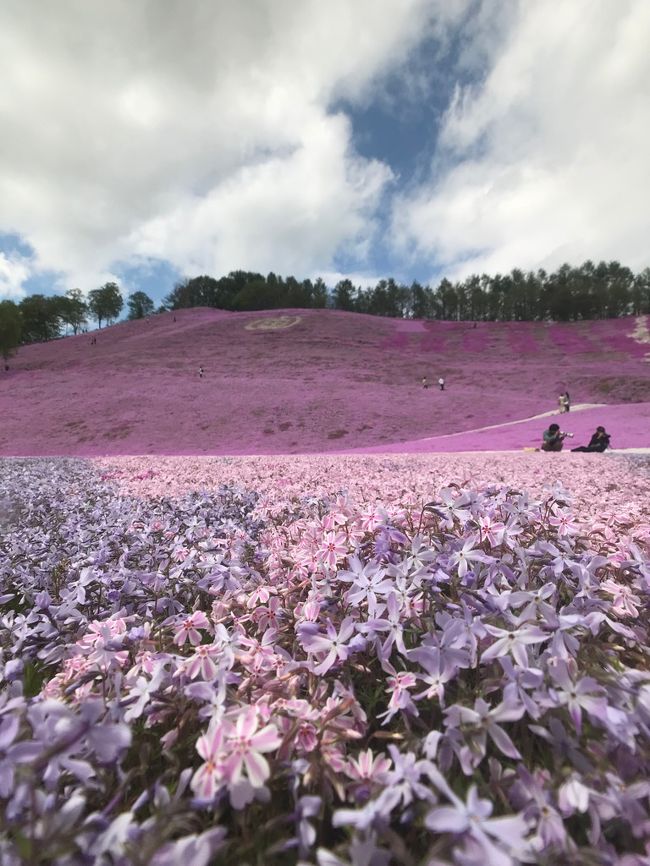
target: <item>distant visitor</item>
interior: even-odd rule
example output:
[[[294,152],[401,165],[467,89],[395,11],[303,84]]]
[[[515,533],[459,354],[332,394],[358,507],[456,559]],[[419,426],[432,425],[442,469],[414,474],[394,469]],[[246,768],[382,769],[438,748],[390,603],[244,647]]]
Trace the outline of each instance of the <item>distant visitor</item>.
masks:
[[[422,378],[421,382],[424,389],[428,389],[429,387],[429,383],[427,378],[426,376]]]
[[[541,450],[547,452],[558,452],[563,449],[564,439],[568,437],[572,438],[573,434],[561,431],[559,425],[553,422],[543,434],[543,441],[541,446]]]
[[[559,395],[558,399],[558,403],[559,409],[560,414],[563,414],[569,411],[569,407],[567,399],[565,393]]]
[[[603,426],[598,426],[595,432],[592,436],[588,445],[586,446],[580,446],[572,449],[573,452],[598,452],[603,453],[610,445],[611,436],[608,434]]]
[[[202,379],[204,374],[204,368],[201,366],[199,366],[198,371],[199,378]]]
[[[438,380],[439,389],[442,391],[446,390],[445,389],[445,379],[441,376]]]

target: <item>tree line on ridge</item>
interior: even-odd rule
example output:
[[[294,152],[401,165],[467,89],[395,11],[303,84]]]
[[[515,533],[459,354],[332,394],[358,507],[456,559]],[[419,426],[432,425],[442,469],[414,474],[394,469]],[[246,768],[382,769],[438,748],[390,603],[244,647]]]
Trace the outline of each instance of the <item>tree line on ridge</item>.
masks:
[[[322,279],[299,281],[293,277],[282,278],[271,273],[266,276],[253,272],[236,271],[218,279],[204,275],[179,282],[165,299],[165,307],[172,310],[198,306],[206,306],[235,311],[289,308],[330,308],[390,317],[480,321],[570,321],[638,315],[650,312],[650,267],[637,274],[616,262],[594,264],[588,261],[578,268],[564,265],[554,272],[513,270],[509,275],[473,275],[455,283],[444,278],[436,287],[424,286],[417,282],[405,286],[392,279],[381,279],[374,287],[355,286],[350,279],[343,279],[330,291]]]
[[[513,270],[505,275],[473,275],[455,283],[445,278],[436,286],[424,286],[416,281],[407,286],[391,278],[379,280],[373,287],[355,286],[350,279],[342,279],[331,290],[321,278],[312,281],[239,270],[219,278],[203,275],[179,281],[158,309],[146,292],[139,291],[127,296],[128,319],[143,318],[157,312],[202,306],[237,311],[291,308],[328,308],[388,317],[468,321],[573,321],[646,314],[650,313],[650,267],[636,274],[616,261],[595,263],[588,261],[578,268],[565,264],[554,272]],[[29,295],[16,304],[11,301],[0,302],[0,352],[6,360],[19,344],[52,340],[70,332],[77,335],[92,319],[101,327],[117,320],[124,307],[124,299],[117,283],[111,282],[84,295],[80,289],[71,289],[64,295]]]
[[[97,289],[91,290],[85,299],[82,291],[77,288],[69,290],[65,295],[50,295],[34,294],[24,298],[17,304],[8,300],[0,302],[0,351],[6,362],[18,345],[57,339],[70,331],[75,334],[85,331],[90,320],[95,320],[100,328],[117,320],[124,307],[124,300],[118,285],[112,281]],[[127,298],[128,319],[143,318],[155,312],[154,302],[145,292],[137,291]]]

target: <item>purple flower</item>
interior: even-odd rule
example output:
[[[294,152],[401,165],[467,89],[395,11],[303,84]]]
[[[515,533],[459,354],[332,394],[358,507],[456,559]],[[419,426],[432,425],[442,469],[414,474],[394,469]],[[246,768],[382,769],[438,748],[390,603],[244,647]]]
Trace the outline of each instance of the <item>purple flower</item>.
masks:
[[[386,577],[386,570],[373,560],[364,564],[357,556],[351,556],[349,560],[349,570],[339,571],[337,575],[338,579],[352,584],[346,595],[347,601],[351,604],[356,606],[364,602],[372,609],[377,605],[377,595],[384,596],[390,591],[393,585],[393,581]]]
[[[469,569],[473,563],[485,563],[491,561],[491,557],[487,556],[481,549],[474,547],[479,539],[475,536],[470,536],[457,551],[454,551],[449,558],[449,562],[452,567],[457,567],[458,575],[461,579],[465,577]]]
[[[338,633],[332,621],[328,621],[325,635],[318,631],[316,624],[307,622],[303,623],[299,626],[299,638],[304,649],[310,654],[325,654],[325,658],[320,663],[314,667],[314,673],[320,676],[325,673],[334,665],[337,660],[344,661],[349,657],[350,653],[354,652],[359,643],[353,644],[352,641],[356,633],[356,622],[351,616],[342,620]]]
[[[551,697],[558,705],[566,707],[578,732],[581,730],[582,716],[583,710],[597,719],[603,718],[607,709],[607,702],[603,695],[605,690],[591,677],[584,677],[574,681],[570,675],[568,667],[564,662],[558,662],[551,670],[551,675],[558,687],[550,690]]]
[[[525,711],[524,706],[512,697],[491,709],[483,699],[479,698],[475,701],[473,709],[456,704],[445,710],[446,722],[449,727],[453,728],[463,725],[468,725],[474,728],[474,737],[479,754],[485,755],[487,733],[501,752],[509,757],[518,760],[522,757],[509,736],[498,722],[516,721],[520,719]]]
[[[426,673],[417,673],[417,678],[427,684],[426,689],[414,696],[416,700],[424,698],[430,699],[434,697],[444,706],[445,685],[452,677],[454,672],[443,665],[441,652],[437,647],[425,645],[408,652],[408,658],[419,663]]]
[[[483,853],[485,866],[514,866],[520,857],[526,854],[529,847],[525,838],[528,829],[526,820],[520,815],[495,818],[491,818],[493,807],[489,800],[480,799],[474,784],[469,790],[466,803],[454,796],[452,806],[438,806],[428,813],[425,819],[425,825],[435,833],[467,834],[477,843]]]
[[[223,844],[227,833],[226,829],[222,827],[214,827],[202,833],[186,836],[164,845],[153,857],[151,861],[151,866],[178,866],[178,864],[191,864],[191,866],[208,866],[216,853]]]
[[[394,643],[401,654],[406,655],[407,651],[404,642],[403,635],[405,624],[402,619],[402,611],[396,594],[392,592],[388,596],[386,604],[387,616],[373,618],[358,626],[360,631],[372,637],[378,632],[387,632],[387,635],[381,646],[380,654],[382,658],[388,658]]]
[[[162,665],[158,664],[155,668],[154,675],[149,679],[144,676],[139,676],[129,692],[129,699],[133,701],[128,707],[124,715],[125,722],[130,722],[138,718],[142,715],[144,709],[153,694],[159,689],[164,673]]]
[[[523,668],[528,668],[528,659],[527,646],[540,643],[549,639],[549,635],[545,634],[538,626],[523,626],[513,632],[490,625],[485,625],[486,632],[498,638],[488,649],[484,650],[481,656],[481,662],[488,661],[508,654],[512,655],[516,663]]]

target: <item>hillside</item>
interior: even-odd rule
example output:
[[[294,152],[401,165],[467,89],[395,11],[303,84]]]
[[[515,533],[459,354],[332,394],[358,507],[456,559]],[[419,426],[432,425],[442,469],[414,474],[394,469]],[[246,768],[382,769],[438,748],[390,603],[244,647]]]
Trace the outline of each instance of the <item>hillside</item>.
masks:
[[[236,313],[207,309],[188,309],[114,326],[96,333],[96,346],[87,334],[22,348],[0,380],[0,454],[210,454],[319,452],[382,447],[530,417],[555,408],[558,391],[568,388],[574,403],[650,403],[650,345],[637,339],[647,332],[647,321],[624,319],[565,324],[523,323],[480,323],[395,320],[327,310],[294,310]],[[445,392],[420,387],[423,375],[434,383],[441,374],[448,381]],[[616,445],[626,447],[625,436],[617,435]],[[264,329],[275,323],[289,327]]]

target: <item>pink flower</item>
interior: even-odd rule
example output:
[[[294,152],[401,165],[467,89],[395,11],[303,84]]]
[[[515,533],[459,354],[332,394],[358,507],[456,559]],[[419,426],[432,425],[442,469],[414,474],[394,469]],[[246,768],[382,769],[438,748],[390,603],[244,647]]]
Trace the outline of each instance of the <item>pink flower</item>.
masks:
[[[128,661],[128,650],[118,650],[117,646],[122,642],[126,632],[126,624],[122,618],[95,621],[90,624],[88,632],[78,641],[77,645],[83,653],[88,655],[88,660],[100,668],[109,668],[116,664],[122,668]]]
[[[620,583],[611,579],[601,582],[601,589],[613,596],[612,611],[621,616],[631,616],[636,618],[638,615],[638,610],[637,605],[641,605],[641,600],[626,584]]]
[[[175,635],[173,641],[178,647],[183,646],[187,639],[194,646],[198,645],[201,641],[201,635],[198,629],[210,628],[210,623],[206,615],[201,611],[195,611],[182,622]]]
[[[296,736],[296,740],[298,744],[304,751],[309,752],[314,750],[318,744],[318,735],[316,727],[308,722],[302,722],[299,727]]]
[[[345,770],[347,774],[351,779],[361,781],[372,781],[380,783],[384,783],[387,777],[387,773],[391,765],[391,760],[382,755],[375,756],[369,747],[365,752],[361,752],[356,759],[352,758],[348,760]]]
[[[252,609],[260,604],[265,604],[269,599],[271,595],[276,593],[277,591],[275,587],[262,585],[253,590],[250,595],[247,602],[247,608]]]
[[[567,511],[561,511],[558,509],[555,515],[549,518],[549,523],[557,528],[558,534],[560,537],[565,536],[574,535],[579,531],[579,527],[571,514]]]
[[[305,602],[302,608],[302,617],[304,620],[313,622],[317,621],[321,607],[321,602],[316,599],[312,599]]]
[[[281,600],[276,596],[269,599],[268,606],[261,605],[254,611],[253,616],[254,621],[258,624],[260,630],[265,632],[268,628],[277,630],[280,626],[280,621],[284,613]]]
[[[276,667],[277,662],[276,653],[276,646],[277,634],[272,628],[265,632],[260,641],[254,638],[242,637],[239,639],[240,649],[238,656],[239,660],[248,668],[255,673],[264,670],[271,670]]]
[[[407,671],[398,672],[385,660],[383,664],[386,671],[393,674],[386,679],[387,690],[390,694],[388,709],[377,717],[384,719],[382,724],[388,723],[398,711],[402,710],[414,716],[419,716],[418,710],[409,691],[417,685],[417,678],[414,673]]]
[[[504,523],[500,522],[493,522],[492,518],[488,515],[484,515],[478,520],[481,537],[481,540],[486,539],[492,547],[493,547],[500,543],[505,527]]]
[[[235,725],[228,724],[228,756],[223,764],[224,775],[230,785],[235,785],[240,781],[244,768],[248,779],[253,788],[260,788],[270,776],[270,769],[264,754],[278,748],[281,742],[277,727],[270,723],[258,731],[259,717],[256,707],[247,707],[238,717]]]
[[[196,749],[205,762],[194,775],[192,781],[192,788],[200,799],[212,800],[223,785],[228,787],[232,805],[240,809],[254,797],[255,790],[262,787],[270,775],[270,769],[264,753],[276,750],[282,741],[275,724],[268,724],[258,731],[259,715],[256,707],[250,706],[243,709],[234,724],[227,722],[214,723],[197,741]]]
[[[118,618],[116,619],[109,619],[102,621],[95,620],[89,624],[88,631],[79,641],[77,645],[87,648],[94,648],[105,644],[122,635],[126,632],[126,625],[124,619]]]
[[[223,654],[223,647],[215,644],[204,644],[197,647],[194,654],[188,661],[185,666],[185,671],[190,678],[194,679],[200,674],[203,680],[210,681],[214,679],[217,673],[218,668],[213,659]]]
[[[372,532],[387,521],[387,515],[384,510],[376,506],[370,506],[361,512],[360,517],[360,528],[366,532]]]
[[[192,779],[192,788],[200,799],[213,800],[223,780],[223,773],[221,760],[224,741],[224,729],[221,724],[217,724],[208,729],[207,733],[199,737],[196,746],[199,755],[203,758],[205,763],[197,770]]]
[[[348,550],[347,537],[344,533],[331,531],[324,533],[321,543],[317,553],[318,560],[324,565],[332,570],[336,569],[337,563],[340,558],[348,554]]]

